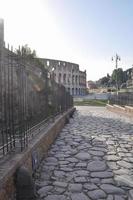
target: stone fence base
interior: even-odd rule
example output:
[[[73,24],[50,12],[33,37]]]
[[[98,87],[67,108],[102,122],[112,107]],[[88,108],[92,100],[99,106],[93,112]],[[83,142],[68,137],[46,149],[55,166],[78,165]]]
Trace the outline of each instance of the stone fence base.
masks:
[[[12,155],[8,155],[2,159],[2,164],[0,164],[0,200],[12,200],[15,192],[15,189],[14,176],[17,169],[22,166],[29,170],[30,173],[32,174],[36,169],[43,158],[47,156],[47,152],[50,147],[50,146],[54,141],[64,126],[68,121],[68,119],[72,114],[75,110],[75,108],[71,108],[65,113],[56,118],[54,122],[51,122],[47,128],[42,132],[44,133],[40,133],[33,138],[27,149],[21,153],[12,153]]]
[[[107,109],[113,112],[120,114],[122,114],[128,117],[133,117],[133,107],[129,106],[125,106],[123,107],[116,105],[111,105],[107,104],[106,107]]]

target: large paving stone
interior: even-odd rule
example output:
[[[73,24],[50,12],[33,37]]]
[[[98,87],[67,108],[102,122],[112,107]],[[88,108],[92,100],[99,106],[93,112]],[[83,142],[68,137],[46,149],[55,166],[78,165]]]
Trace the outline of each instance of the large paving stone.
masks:
[[[42,187],[42,188],[38,190],[38,195],[39,193],[40,197],[43,197],[47,195],[47,193],[53,189],[53,186],[44,186],[46,187]]]
[[[126,174],[130,174],[131,173],[129,169],[125,168],[122,168],[118,170],[114,170],[114,173],[120,175]]]
[[[52,157],[48,157],[47,159],[46,157],[46,161],[51,163],[52,162],[53,163],[58,161],[57,158]]]
[[[89,143],[87,147],[83,145],[81,147],[81,145],[77,147],[77,150],[80,150],[78,151],[83,150],[87,148],[91,147],[91,145]]]
[[[77,154],[76,153],[75,157],[80,160],[84,160],[82,161],[86,160],[90,160],[91,158],[90,154],[85,152],[82,152]]]
[[[125,153],[121,152],[117,154],[121,157],[128,157],[126,158],[131,157],[133,156],[133,154],[131,153]]]
[[[107,183],[111,184],[114,184],[115,183],[113,178],[103,178],[101,181],[102,184],[106,184],[104,183],[109,184]]]
[[[89,197],[93,200],[98,200],[99,199],[106,198],[107,195],[106,194],[103,190],[99,189],[91,191],[90,191],[87,193]]]
[[[49,195],[44,199],[47,200],[66,200],[66,197],[63,195]]]
[[[82,190],[82,184],[69,184],[69,188],[68,186],[69,191],[74,192],[81,192]]]
[[[54,191],[52,192],[53,194],[55,190],[56,194],[60,195],[64,193],[66,190],[66,188],[56,187],[54,187]]]
[[[68,167],[63,167],[62,166],[61,171],[68,172],[72,172],[74,170],[72,168]]]
[[[125,191],[119,187],[117,187],[113,185],[109,184],[102,184],[101,183],[100,188],[106,192],[108,194],[121,194],[119,195],[125,194]]]
[[[114,161],[110,161],[106,163],[108,164],[106,165],[110,166],[108,167],[114,170],[116,170],[120,168],[119,164],[118,166],[117,163]]]
[[[87,164],[86,162],[80,162],[76,164],[76,167],[83,168],[84,168],[88,165]]]
[[[43,183],[43,180],[42,182],[36,181],[35,182],[35,186],[37,190],[37,191],[42,188],[42,187],[47,186],[50,184],[46,182]]]
[[[91,151],[93,150],[89,151],[90,154],[96,156],[104,156],[104,152],[100,151]]]
[[[102,157],[98,156],[94,156],[93,155],[92,160],[97,161],[101,161],[102,159]]]
[[[96,151],[107,152],[107,149],[106,148],[94,147],[90,149],[92,149],[92,150]]]
[[[99,171],[101,172],[93,172],[91,173],[91,177],[98,178],[109,178],[113,177],[113,173],[112,172],[104,171],[103,172]]]
[[[92,178],[90,179],[91,183],[99,184],[100,182],[100,178]]]
[[[123,160],[129,162],[129,163],[133,163],[133,157],[124,157]]]
[[[133,164],[131,163],[129,163],[125,161],[118,161],[117,164],[123,167],[128,169],[132,169],[133,168]]]
[[[88,176],[89,172],[86,170],[78,170],[74,172],[79,176],[83,176],[84,177]]]
[[[66,161],[59,161],[58,163],[61,165],[66,165],[70,162],[68,161],[64,160]]]
[[[58,160],[59,159],[66,157],[67,156],[62,153],[64,152],[55,154],[55,156]]]
[[[62,182],[56,181],[52,184],[55,186],[62,187],[64,188],[67,187],[68,184],[66,182]]]
[[[88,180],[84,177],[75,177],[74,179],[75,183],[86,183],[87,181]]]
[[[119,195],[114,195],[114,200],[125,200],[125,198]]]
[[[105,157],[107,158],[106,159],[109,161],[116,161],[120,160],[120,157],[119,157],[115,155],[109,155]]]
[[[113,195],[108,195],[107,198],[107,200],[114,200]]]
[[[129,191],[129,199],[127,200],[133,200],[133,189]]]
[[[60,177],[64,177],[65,176],[65,172],[63,171],[59,171],[55,170],[54,173],[55,176]]]
[[[93,161],[89,163],[87,167],[88,170],[93,172],[94,171],[104,171],[106,169],[106,165],[104,161]]]
[[[82,186],[89,191],[94,190],[98,188],[96,184],[92,183],[87,183]]]
[[[67,158],[66,160],[70,162],[74,163],[78,162],[78,159],[71,157],[73,158]]]
[[[133,175],[130,175],[122,174],[120,175],[116,175],[114,178],[117,183],[122,186],[126,186],[133,187]]]
[[[74,200],[92,200],[90,198],[83,193],[74,193],[71,195],[71,199]]]

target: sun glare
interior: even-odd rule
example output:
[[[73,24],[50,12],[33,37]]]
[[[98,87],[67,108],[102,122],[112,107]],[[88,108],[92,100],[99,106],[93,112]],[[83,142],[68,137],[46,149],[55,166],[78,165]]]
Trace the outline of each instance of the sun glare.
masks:
[[[55,24],[52,19],[52,15],[51,14],[50,15],[48,9],[46,4],[45,6],[45,1],[41,1],[33,0],[35,1],[29,0],[11,0],[13,1],[7,0],[0,0],[0,17],[4,19],[5,25],[5,41],[8,42],[15,43],[12,45],[16,45],[22,43],[32,43],[34,47],[36,43],[40,43],[40,40],[42,40],[42,36],[48,39],[51,35],[53,31],[52,32],[53,27],[55,30]]]

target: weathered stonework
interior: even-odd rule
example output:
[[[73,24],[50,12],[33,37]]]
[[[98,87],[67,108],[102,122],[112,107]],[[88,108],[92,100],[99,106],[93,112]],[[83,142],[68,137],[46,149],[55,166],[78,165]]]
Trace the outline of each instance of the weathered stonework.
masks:
[[[37,194],[38,192],[38,200],[43,194],[43,199],[50,200],[57,200],[61,199],[72,200],[133,200],[133,184],[132,167],[133,159],[132,161],[133,133],[133,119],[131,120],[125,116],[119,115],[109,111],[102,107],[78,106],[73,118],[70,121],[62,130],[59,136],[48,152],[48,157],[42,161],[37,171],[38,176],[35,182],[38,187]],[[47,192],[44,192],[49,189],[51,189]],[[91,153],[95,151],[95,154]],[[101,156],[103,152],[105,154]]]
[[[85,95],[86,93],[86,70],[84,71],[80,71],[79,66],[78,64],[68,62],[64,61],[49,59],[41,59],[41,60],[44,64],[49,70],[51,74],[57,83],[60,83],[65,86],[65,87],[70,93],[70,94],[74,96],[79,95]]]
[[[28,147],[24,152],[10,156],[7,160],[0,165],[0,200],[7,200],[12,199],[15,192],[14,177],[15,172],[18,167],[23,166],[27,168],[32,175],[33,171],[38,165],[42,159],[43,158],[47,156],[47,152],[50,146],[53,142],[64,126],[66,122],[66,120],[75,109],[73,108],[68,111],[62,115],[60,116],[53,122],[41,133],[35,136],[31,142]],[[33,163],[35,165],[37,166],[33,166]]]

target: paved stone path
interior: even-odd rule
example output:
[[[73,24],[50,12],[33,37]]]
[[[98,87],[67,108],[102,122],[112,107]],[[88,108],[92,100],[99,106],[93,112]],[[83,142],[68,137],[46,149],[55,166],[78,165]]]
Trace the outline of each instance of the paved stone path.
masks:
[[[118,115],[106,110],[106,108],[94,107],[77,107],[77,110],[74,115],[69,124],[66,125],[48,153],[48,157],[42,162],[36,174],[37,179],[36,180],[37,192],[39,196],[38,199],[49,200],[121,200],[133,200],[133,120]]]

